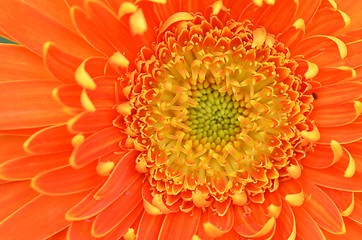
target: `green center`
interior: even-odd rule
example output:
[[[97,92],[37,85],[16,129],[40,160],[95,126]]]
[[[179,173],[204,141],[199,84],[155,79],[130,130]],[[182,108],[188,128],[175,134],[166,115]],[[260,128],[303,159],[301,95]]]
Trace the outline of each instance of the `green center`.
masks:
[[[198,104],[194,107],[188,107],[188,111],[186,125],[190,127],[190,130],[185,137],[194,141],[198,139],[201,144],[211,143],[211,147],[215,148],[218,145],[225,146],[230,141],[234,141],[236,133],[240,132],[240,123],[239,118],[248,111],[242,106],[245,105],[242,101],[236,101],[234,97],[224,92],[219,92],[220,86],[214,85],[204,86],[203,84],[199,84],[192,87],[189,93],[190,97]]]

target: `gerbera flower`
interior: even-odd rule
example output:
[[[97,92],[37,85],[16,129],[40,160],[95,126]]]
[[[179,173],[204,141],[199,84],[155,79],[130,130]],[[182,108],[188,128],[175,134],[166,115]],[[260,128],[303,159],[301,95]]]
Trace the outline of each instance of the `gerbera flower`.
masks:
[[[0,140],[1,144],[0,157],[0,227],[1,239],[171,239],[279,239],[356,239],[361,235],[362,213],[361,191],[362,187],[362,93],[361,74],[362,58],[361,1],[305,0],[196,0],[192,1],[170,0],[51,0],[14,0],[0,2],[0,35],[20,45],[0,44]]]

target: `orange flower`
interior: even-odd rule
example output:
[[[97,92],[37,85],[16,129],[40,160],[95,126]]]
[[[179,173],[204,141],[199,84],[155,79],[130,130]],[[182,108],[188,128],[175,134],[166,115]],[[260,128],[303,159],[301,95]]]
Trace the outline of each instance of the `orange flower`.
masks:
[[[113,0],[2,0],[0,11],[0,34],[21,45],[0,44],[0,194],[0,239],[148,239],[172,240],[183,239],[359,239],[362,227],[362,154],[362,83],[362,34],[361,1],[349,0],[218,0],[139,0],[135,1]]]

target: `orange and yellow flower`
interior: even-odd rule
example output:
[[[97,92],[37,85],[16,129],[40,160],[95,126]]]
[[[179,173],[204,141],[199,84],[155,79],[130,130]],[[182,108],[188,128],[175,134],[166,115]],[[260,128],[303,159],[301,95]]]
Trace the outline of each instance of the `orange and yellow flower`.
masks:
[[[0,45],[0,239],[103,239],[148,240],[271,239],[282,240],[305,239],[358,239],[362,232],[362,70],[362,34],[361,1],[341,0],[137,0],[0,0],[0,35],[17,43]]]

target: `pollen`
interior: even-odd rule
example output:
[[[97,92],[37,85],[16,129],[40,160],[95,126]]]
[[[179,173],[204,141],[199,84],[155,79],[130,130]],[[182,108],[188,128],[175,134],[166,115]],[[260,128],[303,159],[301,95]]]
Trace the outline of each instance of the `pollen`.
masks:
[[[215,16],[211,16],[210,21],[198,14],[184,16],[175,14],[160,27],[159,35],[151,48],[143,48],[135,65],[129,67],[128,71],[119,80],[125,90],[120,98],[128,98],[116,107],[128,137],[121,147],[135,149],[140,152],[136,160],[136,170],[146,175],[150,185],[153,199],[152,204],[147,205],[147,209],[154,214],[169,212],[167,207],[177,201],[184,212],[190,211],[190,205],[206,209],[215,201],[222,203],[231,202],[242,207],[250,201],[260,203],[264,201],[263,193],[275,191],[279,187],[279,182],[299,178],[301,171],[298,153],[313,150],[314,143],[319,137],[319,131],[307,117],[311,110],[313,99],[309,79],[295,72],[297,64],[290,56],[288,50],[263,28],[254,28],[249,21],[237,22],[231,20],[224,24]],[[304,194],[288,197],[288,201],[298,206],[304,201]],[[279,209],[271,209],[275,216]]]

